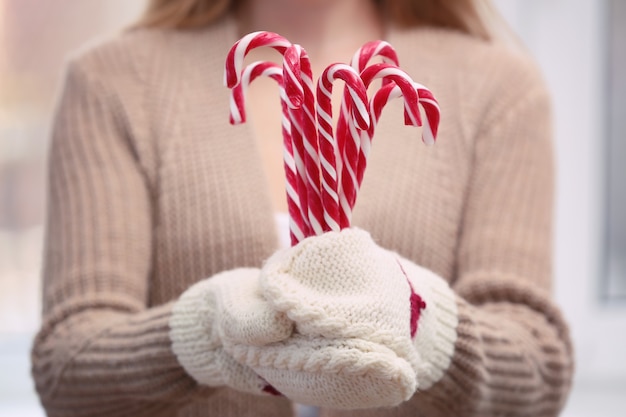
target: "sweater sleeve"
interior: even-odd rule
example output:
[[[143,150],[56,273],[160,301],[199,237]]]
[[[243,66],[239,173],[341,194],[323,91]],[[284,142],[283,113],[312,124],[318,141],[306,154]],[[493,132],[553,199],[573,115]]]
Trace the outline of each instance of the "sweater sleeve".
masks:
[[[43,323],[35,339],[32,354],[32,372],[41,401],[49,416],[134,416],[166,414],[197,391],[197,384],[183,371],[171,349],[168,323],[172,304],[148,308],[147,299],[152,251],[152,234],[151,203],[146,180],[134,153],[115,95],[106,84],[81,68],[78,61],[71,64],[55,118],[49,157],[48,212],[43,271],[44,297]]]
[[[487,120],[476,141],[473,170],[459,245],[458,278],[453,287],[457,297],[458,317],[457,337],[450,365],[440,381],[429,389],[419,393],[406,406],[418,410],[428,416],[556,416],[562,408],[570,388],[573,364],[572,349],[566,324],[550,296],[552,250],[553,156],[551,140],[550,103],[545,87],[541,83],[525,91],[523,96],[507,104],[504,111]]]

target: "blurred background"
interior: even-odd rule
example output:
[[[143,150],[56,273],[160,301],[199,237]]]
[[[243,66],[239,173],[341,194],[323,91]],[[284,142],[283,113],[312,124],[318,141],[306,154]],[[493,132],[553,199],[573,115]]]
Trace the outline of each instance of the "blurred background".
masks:
[[[626,415],[626,212],[626,0],[494,0],[497,6],[542,68],[554,100],[558,179],[555,255],[556,275],[555,296],[570,322],[576,347],[577,367],[575,386],[564,417],[614,417]],[[40,322],[40,274],[45,198],[46,153],[52,112],[61,84],[65,58],[73,51],[114,34],[136,18],[144,6],[144,0],[0,0],[0,370],[0,416],[42,416],[29,374],[29,349]]]

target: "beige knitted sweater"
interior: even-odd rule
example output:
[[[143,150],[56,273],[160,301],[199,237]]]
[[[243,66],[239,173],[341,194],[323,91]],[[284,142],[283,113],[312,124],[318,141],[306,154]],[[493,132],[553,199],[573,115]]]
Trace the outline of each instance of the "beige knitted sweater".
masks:
[[[227,20],[203,30],[188,32],[141,30],[128,32],[71,60],[54,127],[50,156],[48,224],[45,251],[43,324],[33,347],[33,373],[42,403],[50,416],[288,416],[293,412],[287,399],[246,395],[224,388],[201,387],[182,369],[172,352],[168,324],[173,301],[194,282],[234,267],[259,266],[277,247],[270,192],[250,126],[228,125],[228,90],[221,85],[224,57],[236,38],[235,24]],[[425,28],[407,31],[391,30],[387,39],[398,51],[403,69],[432,90],[441,104],[443,118],[437,145],[425,148],[416,129],[403,127],[401,103],[387,108],[376,136],[364,183],[354,214],[354,224],[369,231],[378,243],[432,270],[449,282],[457,296],[459,318],[458,335],[451,365],[439,382],[396,409],[349,412],[321,411],[326,416],[554,416],[562,407],[572,379],[572,352],[566,324],[550,298],[553,175],[549,99],[535,67],[523,55],[447,30]]]

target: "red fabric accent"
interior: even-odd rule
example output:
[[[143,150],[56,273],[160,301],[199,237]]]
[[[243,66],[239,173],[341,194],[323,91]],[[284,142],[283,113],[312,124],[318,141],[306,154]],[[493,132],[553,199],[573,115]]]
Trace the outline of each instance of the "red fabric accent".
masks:
[[[422,310],[426,308],[426,304],[423,300],[415,291],[411,283],[407,274],[398,259],[398,264],[408,283],[411,291],[410,298],[409,297],[411,313],[410,318],[410,332],[411,338],[414,338],[417,333],[418,327],[419,318]]]
[[[271,395],[276,396],[283,396],[283,394],[281,393],[275,388],[270,384],[266,384],[266,386],[261,390],[264,392]]]
[[[419,295],[415,293],[412,286],[409,281],[409,285],[411,288],[410,302],[411,310],[411,337],[414,338],[417,332],[418,327],[418,323],[421,312],[422,309],[426,308],[426,304]]]

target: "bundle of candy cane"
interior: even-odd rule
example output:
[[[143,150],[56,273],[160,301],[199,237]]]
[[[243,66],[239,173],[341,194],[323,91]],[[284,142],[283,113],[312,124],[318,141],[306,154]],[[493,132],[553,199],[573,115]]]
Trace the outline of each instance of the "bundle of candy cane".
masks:
[[[236,124],[245,122],[245,90],[253,80],[260,76],[270,77],[278,83],[282,108],[282,128],[284,147],[284,161],[291,241],[293,246],[307,237],[349,227],[358,191],[362,182],[374,132],[383,108],[389,100],[402,97],[404,101],[405,125],[422,126],[422,140],[427,144],[433,144],[436,138],[440,116],[438,102],[427,88],[413,81],[399,66],[397,54],[389,43],[382,41],[368,42],[354,54],[350,65],[339,63],[329,65],[320,76],[315,90],[309,57],[303,48],[274,33],[268,32],[254,32],[245,36],[235,43],[228,54],[225,66],[225,85],[231,89],[230,122]],[[271,62],[254,62],[243,68],[244,59],[251,50],[260,47],[272,47],[283,56],[283,66]],[[337,80],[345,81],[345,88],[335,134],[333,130],[331,100],[333,84]],[[375,79],[382,79],[381,87],[368,99],[367,89]],[[382,57],[383,62],[369,65],[374,56]],[[426,117],[422,121],[420,104]]]

